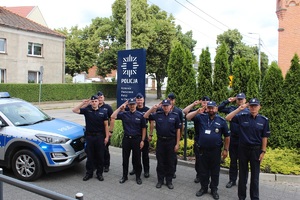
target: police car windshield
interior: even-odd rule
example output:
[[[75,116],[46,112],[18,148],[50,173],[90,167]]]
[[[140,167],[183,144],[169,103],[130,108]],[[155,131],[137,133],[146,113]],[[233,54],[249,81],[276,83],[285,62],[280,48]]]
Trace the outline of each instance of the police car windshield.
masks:
[[[12,103],[4,104],[0,106],[0,110],[10,122],[16,126],[23,126],[30,125],[38,123],[40,123],[47,120],[47,121],[53,119],[44,113],[36,107],[26,102],[16,102]]]

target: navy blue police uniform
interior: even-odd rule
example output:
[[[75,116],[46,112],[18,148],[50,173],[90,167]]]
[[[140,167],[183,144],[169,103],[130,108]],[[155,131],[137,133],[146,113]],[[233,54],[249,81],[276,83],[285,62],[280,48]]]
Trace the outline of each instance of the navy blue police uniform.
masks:
[[[198,140],[196,144],[198,148],[199,152],[199,164],[200,180],[201,188],[205,192],[207,192],[209,182],[209,178],[211,178],[210,187],[212,191],[217,191],[219,182],[219,178],[221,155],[221,150],[223,143],[222,136],[229,137],[230,133],[225,119],[216,114],[213,121],[207,113],[201,113],[203,114],[198,114],[194,117],[192,119],[197,126],[199,135]]]
[[[241,128],[239,138],[240,138],[239,149],[239,176],[238,193],[239,199],[246,199],[246,186],[248,178],[248,163],[250,163],[251,172],[250,195],[250,199],[259,199],[259,183],[260,163],[259,158],[262,151],[262,139],[266,137],[267,139],[270,135],[270,131],[268,118],[265,117],[259,114],[254,117],[249,113],[241,113],[233,117],[231,121],[239,124]],[[251,99],[249,102],[250,105],[259,105],[259,101],[256,99]]]
[[[149,156],[149,146],[148,135],[146,131],[146,136],[144,140],[144,145],[141,151],[142,157],[142,163],[144,171],[144,175],[147,179],[149,176],[150,167]],[[136,107],[136,110],[140,112],[144,115],[149,109],[149,107],[145,106],[141,107],[143,108]],[[136,99],[143,98],[144,98],[142,94],[140,93],[139,92],[136,96]],[[134,169],[130,172],[130,176],[131,175],[135,174],[135,170]],[[148,119],[146,119],[146,123],[147,127],[145,128],[148,128]],[[129,111],[129,109],[130,108],[126,107],[125,111]],[[132,161],[132,166],[133,164],[133,159]]]
[[[105,130],[104,121],[107,121],[108,119],[107,113],[102,111],[98,108],[97,110],[92,109],[91,105],[86,107],[87,108],[80,108],[80,113],[78,114],[83,114],[85,117],[86,128],[85,135],[86,145],[85,150],[87,155],[86,168],[87,172],[85,173],[90,177],[94,176],[93,175],[94,167],[95,167],[97,171],[96,170],[97,177],[102,177],[103,170],[104,154],[104,146]],[[92,95],[91,100],[97,99],[97,96],[93,96]]]
[[[229,183],[225,186],[229,189],[232,185],[236,185],[236,182],[238,174],[238,152],[239,140],[240,126],[239,124],[232,121],[230,121],[230,137],[229,154],[230,158],[229,177]],[[223,113],[228,114],[237,109],[239,107],[237,106],[232,105],[230,106],[226,106],[231,102],[228,100],[224,100],[218,107],[218,111]],[[236,98],[245,99],[246,97],[244,93],[241,93],[237,94]],[[249,109],[247,109],[240,111],[239,114],[245,113],[249,113]]]
[[[167,185],[172,184],[172,178],[174,173],[175,163],[174,157],[176,156],[176,152],[174,150],[176,143],[176,134],[177,130],[181,128],[182,124],[177,113],[170,111],[167,115],[162,111],[158,111],[153,113],[149,116],[149,120],[154,120],[156,124],[156,130],[157,138],[156,151],[157,165],[156,172],[157,170],[158,183],[163,184],[165,178]]]
[[[117,119],[121,119],[122,121],[123,126],[124,130],[124,134],[122,142],[122,148],[123,170],[123,178],[127,180],[128,175],[129,159],[131,151],[132,150],[133,167],[134,167],[136,174],[136,178],[140,180],[141,170],[142,172],[141,160],[141,156],[140,143],[142,139],[142,129],[147,127],[146,126],[146,121],[142,113],[136,110],[135,112],[127,111],[122,111],[117,114]],[[134,101],[135,104],[135,99],[130,99],[128,104],[132,103],[130,100]]]

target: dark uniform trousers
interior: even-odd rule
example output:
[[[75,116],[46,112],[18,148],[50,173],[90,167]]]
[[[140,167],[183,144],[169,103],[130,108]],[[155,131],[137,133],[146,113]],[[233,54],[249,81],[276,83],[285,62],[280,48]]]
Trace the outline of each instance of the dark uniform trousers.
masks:
[[[146,138],[146,140],[144,140],[144,145],[142,149],[142,162],[143,164],[144,172],[149,172],[149,167],[150,169],[149,164],[149,142]]]
[[[199,151],[199,175],[201,187],[205,190],[209,189],[208,188],[209,181],[209,177],[211,177],[210,188],[213,191],[217,191],[219,182],[220,165],[221,157],[221,149],[220,147],[210,148],[201,148],[200,146]]]
[[[197,145],[196,140],[194,143],[194,147],[195,161],[195,165],[196,177],[199,178],[200,178],[199,163],[199,155],[200,157],[199,153],[199,149]]]
[[[239,140],[238,136],[235,136],[231,135],[230,138],[229,154],[230,160],[229,177],[230,181],[235,182],[236,182],[238,173],[238,148]]]
[[[123,177],[127,177],[128,175],[129,159],[131,151],[132,149],[132,154],[133,166],[135,170],[137,179],[138,178],[140,178],[141,173],[142,169],[141,162],[141,152],[140,148],[141,136],[128,136],[124,135],[122,142],[122,147],[123,167]]]
[[[241,144],[239,146],[239,178],[238,191],[238,195],[240,199],[245,199],[246,197],[246,190],[247,190],[246,186],[248,178],[248,164],[250,161],[251,174],[250,195],[251,200],[258,200],[259,198],[259,182],[260,164],[259,157],[261,153],[261,146],[245,146]]]
[[[104,166],[105,168],[109,168],[110,164],[110,155],[109,151],[110,141],[110,137],[109,140],[107,144],[105,145],[104,154]]]
[[[96,172],[97,175],[102,175],[103,171],[104,153],[104,136],[103,134],[99,134],[97,135],[88,135],[84,138],[86,138],[86,147],[85,149],[87,156],[86,166],[87,174],[91,176],[93,175],[94,168],[96,168],[97,171]]]
[[[157,172],[158,182],[163,183],[165,177],[167,183],[172,183],[172,178],[174,173],[175,167],[175,159],[174,159],[176,154],[174,150],[176,143],[175,137],[158,137],[157,141],[156,154],[157,162],[157,166],[156,170]]]

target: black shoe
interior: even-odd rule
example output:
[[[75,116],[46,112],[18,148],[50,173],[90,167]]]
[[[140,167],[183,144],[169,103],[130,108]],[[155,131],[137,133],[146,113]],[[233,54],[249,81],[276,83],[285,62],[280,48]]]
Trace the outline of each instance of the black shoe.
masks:
[[[174,189],[174,187],[172,183],[168,183],[166,184],[169,189]]]
[[[162,186],[162,182],[159,182],[156,184],[156,188],[161,188]]]
[[[123,177],[119,180],[119,184],[120,182],[121,184],[127,181],[128,179],[128,177]]]
[[[150,174],[149,176],[149,172],[144,172],[144,176],[145,178],[149,178]]]
[[[175,179],[176,179],[176,174],[174,173],[172,178]]]
[[[99,181],[104,181],[104,179],[102,175],[98,175],[97,178]]]
[[[141,186],[142,182],[141,178],[136,178],[136,182],[139,186],[140,184]]]
[[[104,172],[109,172],[109,167],[104,167]]]
[[[199,183],[200,182],[200,178],[198,177],[197,176],[194,180],[195,183]]]
[[[135,170],[134,169],[128,174],[133,175],[135,174]]]
[[[226,184],[226,188],[230,188],[235,185],[236,185],[236,183],[232,181],[230,181]]]
[[[218,195],[217,191],[213,190],[215,191],[211,191],[212,197],[215,199],[219,199],[219,195]]]
[[[85,175],[85,178],[84,176],[83,181],[86,181],[90,179],[91,177],[92,179],[92,175],[87,175],[89,174]]]
[[[207,193],[207,189],[203,189],[201,188],[196,194],[197,197],[199,197],[206,193]]]

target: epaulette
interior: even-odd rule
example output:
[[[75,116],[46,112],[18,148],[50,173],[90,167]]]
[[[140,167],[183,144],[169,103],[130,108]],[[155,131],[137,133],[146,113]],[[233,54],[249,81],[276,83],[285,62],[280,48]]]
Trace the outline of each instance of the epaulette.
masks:
[[[178,115],[178,113],[173,111],[171,113]]]
[[[268,121],[268,118],[262,115],[260,115],[261,117]]]
[[[217,115],[221,120],[226,121],[224,118],[219,115]]]

